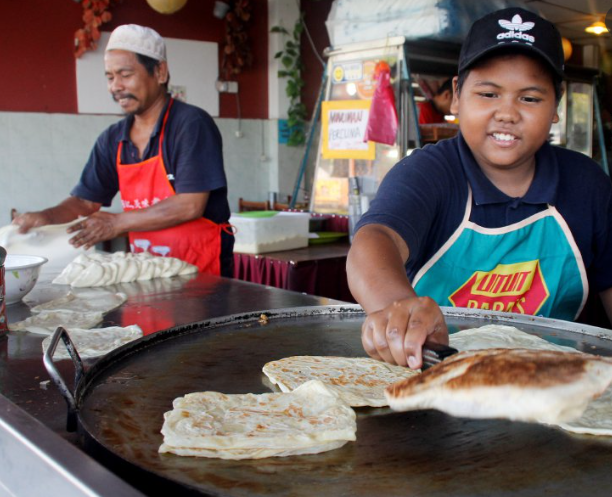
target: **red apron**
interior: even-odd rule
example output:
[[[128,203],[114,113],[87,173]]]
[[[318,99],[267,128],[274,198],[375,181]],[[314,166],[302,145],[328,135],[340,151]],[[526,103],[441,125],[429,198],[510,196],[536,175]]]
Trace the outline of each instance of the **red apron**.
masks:
[[[221,231],[224,227],[205,218],[202,218],[157,231],[141,231],[128,233],[131,252],[149,252],[154,255],[174,257],[197,266],[201,272],[220,275]],[[176,194],[168,178],[163,158],[162,149],[165,128],[172,103],[171,99],[165,114],[159,141],[159,151],[157,155],[139,163],[131,164],[121,164],[122,141],[119,145],[116,160],[122,204],[125,211],[146,208]]]

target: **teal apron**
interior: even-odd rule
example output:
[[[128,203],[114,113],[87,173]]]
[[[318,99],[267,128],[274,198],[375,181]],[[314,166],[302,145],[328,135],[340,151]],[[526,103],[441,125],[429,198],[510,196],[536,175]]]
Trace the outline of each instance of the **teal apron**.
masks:
[[[484,228],[470,221],[472,202],[472,193],[470,188],[463,221],[446,243],[439,250],[416,274],[413,285],[418,295],[429,296],[440,305],[536,315],[572,321],[576,319],[584,306],[588,293],[586,270],[579,250],[566,222],[557,210],[552,206],[520,222],[500,228]]]

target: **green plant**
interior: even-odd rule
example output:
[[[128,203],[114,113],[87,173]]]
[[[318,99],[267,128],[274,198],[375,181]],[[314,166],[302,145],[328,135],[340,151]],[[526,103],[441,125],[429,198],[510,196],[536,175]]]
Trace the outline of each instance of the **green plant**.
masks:
[[[304,28],[303,23],[303,13],[296,22],[292,34],[282,26],[275,26],[271,28],[271,32],[288,36],[283,49],[275,54],[275,59],[280,59],[283,69],[278,71],[279,78],[287,78],[286,93],[290,100],[287,123],[290,130],[290,134],[287,144],[290,146],[299,146],[305,143],[306,136],[304,131],[306,115],[306,107],[301,101],[301,91],[305,84],[301,76],[302,69],[302,65],[300,53],[300,38]]]

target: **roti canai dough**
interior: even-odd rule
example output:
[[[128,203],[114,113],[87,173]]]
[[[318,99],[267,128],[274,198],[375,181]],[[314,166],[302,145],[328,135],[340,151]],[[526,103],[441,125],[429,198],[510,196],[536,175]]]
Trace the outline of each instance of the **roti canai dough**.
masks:
[[[342,402],[336,393],[330,390],[319,381],[310,381],[290,393],[240,394],[225,394],[211,391],[187,394],[174,400],[172,410],[165,413],[161,433],[165,436],[158,452],[189,456],[197,456],[227,459],[254,459],[266,457],[319,453],[340,447],[347,442],[356,440],[356,417],[354,411]]]
[[[14,323],[9,323],[9,330],[14,331],[28,331],[35,334],[50,335],[60,326],[67,328],[78,328],[89,329],[94,327],[103,321],[103,312],[80,312],[61,310],[55,311],[42,311],[21,321]]]
[[[55,311],[59,310],[79,312],[101,312],[106,313],[121,306],[127,299],[127,295],[119,292],[115,293],[100,289],[82,290],[77,293],[70,292],[64,296],[39,305],[35,306],[30,309],[31,313],[36,314],[46,311]]]
[[[557,351],[520,349],[490,349],[474,351],[464,351],[448,358],[417,376],[403,380],[386,388],[385,394],[391,408],[398,411],[426,409],[437,409],[455,416],[474,418],[505,418],[513,420],[555,424],[571,421],[580,417],[592,399],[602,394],[612,381],[612,359],[586,354],[579,354]]]
[[[50,225],[32,228],[24,234],[18,232],[19,226],[11,224],[0,228],[0,246],[4,247],[8,254],[34,255],[47,257],[48,261],[41,269],[41,273],[61,270],[77,256],[86,253],[91,253],[93,249],[86,250],[82,247],[76,248],[68,242],[75,234],[66,232],[67,228],[73,224],[80,222],[80,218],[70,223],[58,225]]]
[[[382,407],[388,405],[384,393],[385,387],[402,379],[413,376],[419,372],[401,366],[393,365],[369,358],[358,358],[327,356],[294,356],[264,364],[263,371],[266,376],[284,392],[290,392],[310,380],[320,380],[329,388],[335,391],[345,403],[351,406],[363,406]]]
[[[481,327],[462,330],[449,335],[449,345],[460,351],[499,348],[521,348],[543,350],[554,350],[570,352],[580,352],[573,348],[555,344],[535,335],[524,332],[512,326],[494,324],[496,325],[486,325]]]
[[[132,325],[125,327],[113,327],[89,329],[68,328],[66,330],[81,359],[98,357],[104,355],[125,344],[142,337],[143,335],[142,329],[136,325]],[[56,349],[53,355],[54,359],[58,360],[71,358],[67,350],[61,343]],[[49,336],[42,341],[43,354],[46,353],[52,338]]]
[[[53,280],[54,284],[70,285],[75,288],[100,286],[146,280],[157,278],[196,273],[198,271],[197,267],[179,259],[170,257],[158,257],[146,252],[138,253],[123,252],[103,253],[96,252],[89,254],[83,254],[77,257]]]

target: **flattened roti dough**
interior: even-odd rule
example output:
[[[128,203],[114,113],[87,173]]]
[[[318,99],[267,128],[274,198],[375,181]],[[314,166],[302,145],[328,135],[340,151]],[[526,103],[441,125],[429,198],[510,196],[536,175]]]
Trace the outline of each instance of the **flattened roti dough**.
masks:
[[[106,313],[122,305],[127,299],[126,293],[115,293],[100,289],[94,289],[92,290],[81,290],[77,292],[69,292],[67,295],[33,307],[29,310],[34,314],[46,311],[59,311],[57,310],[80,312],[99,312]]]
[[[284,392],[288,392],[311,380],[320,380],[328,387],[333,390],[349,405],[354,407],[361,406],[383,407],[388,405],[384,393],[385,387],[402,379],[413,376],[419,372],[403,367],[389,364],[370,358],[356,358],[329,356],[293,356],[264,364],[263,371],[266,376]]]
[[[47,257],[48,261],[41,269],[41,274],[62,270],[72,260],[79,255],[92,252],[93,248],[86,251],[83,247],[76,248],[68,242],[75,235],[66,233],[67,228],[73,224],[80,222],[80,220],[76,220],[69,223],[58,225],[50,225],[31,228],[28,233],[22,234],[18,232],[19,226],[11,224],[0,228],[0,246],[4,247],[9,254],[35,255]]]
[[[43,311],[16,323],[9,323],[9,329],[12,331],[28,331],[35,334],[50,335],[60,326],[67,328],[76,328],[89,329],[94,327],[103,321],[103,312],[79,312],[60,310],[56,311]]]
[[[144,336],[142,330],[137,324],[125,327],[114,327],[87,329],[69,328],[66,330],[80,357],[84,359],[98,357],[104,355],[125,344]],[[68,359],[71,357],[66,349],[61,342],[53,354],[53,358],[57,360]],[[47,351],[52,338],[49,336],[43,340],[42,344],[43,354]]]
[[[165,438],[158,451],[181,455],[211,457],[226,459],[250,459],[322,452],[336,448],[356,439],[356,417],[354,411],[343,403],[334,392],[325,387],[320,381],[311,381],[289,393],[245,394],[228,395],[217,392],[201,392],[188,394],[173,401],[173,410],[165,413],[161,432]]]
[[[578,419],[582,414],[591,400],[604,392],[612,381],[612,359],[589,355],[555,351],[519,349],[490,349],[475,351],[465,351],[446,359],[441,363],[427,370],[420,375],[397,382],[386,389],[385,394],[392,409],[402,411],[434,408],[455,416],[475,418],[505,418],[513,420],[556,424]]]
[[[449,345],[460,351],[499,348],[522,348],[538,350],[554,350],[570,352],[579,352],[574,348],[555,344],[537,336],[522,331],[512,326],[494,324],[496,325],[486,325],[481,327],[462,330],[449,335]]]

